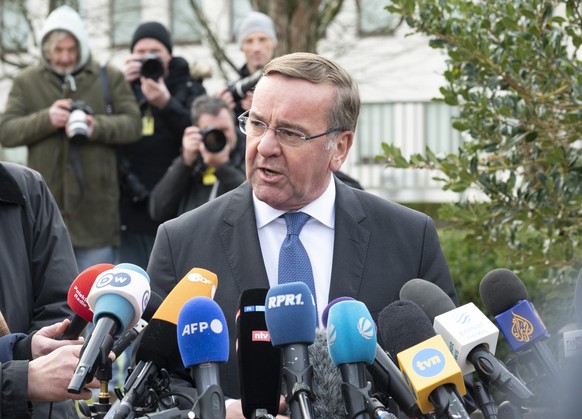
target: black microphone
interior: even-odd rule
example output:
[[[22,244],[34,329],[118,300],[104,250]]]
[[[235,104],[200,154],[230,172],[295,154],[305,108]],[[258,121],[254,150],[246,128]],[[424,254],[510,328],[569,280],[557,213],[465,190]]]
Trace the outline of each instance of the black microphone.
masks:
[[[403,412],[409,417],[421,417],[423,415],[409,389],[403,379],[400,371],[395,363],[381,346],[377,342],[374,360],[367,368],[371,375],[374,383],[376,392],[389,395]],[[325,308],[322,313],[322,323],[326,328],[330,308],[338,302],[353,300],[351,297],[340,297],[331,301]],[[316,369],[317,364],[314,363]]]
[[[239,370],[239,378],[243,416],[252,419],[264,417],[268,415],[276,416],[278,414],[281,390],[282,370],[282,357],[281,350],[272,345],[265,319],[265,301],[268,289],[248,289],[242,292],[239,298],[236,318],[237,338],[236,352]]]
[[[386,348],[393,358],[397,359],[411,391],[415,396],[418,406],[425,415],[434,409],[437,414],[450,418],[469,419],[468,415],[457,391],[463,394],[466,392],[462,374],[460,369],[442,338],[435,333],[429,319],[420,307],[413,302],[404,300],[392,302],[380,312],[378,320],[380,334]]]
[[[555,359],[544,342],[550,335],[533,304],[527,300],[527,290],[521,280],[511,270],[500,268],[491,271],[485,275],[480,284],[479,290],[482,301],[487,309],[495,318],[496,322],[513,351],[518,353],[517,357],[508,362],[508,366],[513,361],[522,364],[522,371],[527,371],[531,374],[526,382],[534,391],[537,397],[533,400],[539,401],[542,396],[551,396],[547,399],[554,402],[563,396],[562,389],[563,377]]]
[[[134,326],[139,320],[149,300],[150,292],[149,278],[144,270],[136,265],[123,263],[110,270],[105,271],[98,276],[88,295],[88,302],[94,313],[94,329],[82,348],[80,358],[68,388],[69,393],[79,394],[84,385],[92,380],[97,368],[106,363],[115,338],[119,336],[122,332]]]
[[[310,363],[309,358],[308,346],[314,343],[315,336],[316,320],[314,299],[307,285],[301,282],[293,282],[273,287],[268,291],[265,304],[265,318],[273,346],[281,348],[283,355],[283,378],[285,382],[287,395],[286,399],[292,418],[314,419],[313,405],[314,397],[312,389],[313,367]]]

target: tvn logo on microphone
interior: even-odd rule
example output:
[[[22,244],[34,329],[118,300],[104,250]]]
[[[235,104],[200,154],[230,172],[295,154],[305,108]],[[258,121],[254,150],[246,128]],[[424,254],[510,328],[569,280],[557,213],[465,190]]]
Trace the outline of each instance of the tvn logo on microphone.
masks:
[[[122,272],[111,271],[101,275],[98,279],[97,283],[95,284],[95,288],[99,289],[110,285],[116,287],[125,287],[131,283],[131,277],[128,273]]]
[[[302,294],[300,293],[298,294],[284,294],[273,296],[268,298],[268,309],[278,308],[282,306],[297,306],[304,305],[302,298]]]
[[[442,372],[446,363],[443,352],[433,348],[426,348],[421,350],[413,357],[412,364],[415,372],[422,377],[432,377],[436,376]]]
[[[223,323],[218,319],[214,319],[209,323],[204,321],[200,322],[185,324],[183,329],[181,335],[182,336],[192,335],[198,333],[203,333],[209,330],[216,334],[221,334],[224,329]]]

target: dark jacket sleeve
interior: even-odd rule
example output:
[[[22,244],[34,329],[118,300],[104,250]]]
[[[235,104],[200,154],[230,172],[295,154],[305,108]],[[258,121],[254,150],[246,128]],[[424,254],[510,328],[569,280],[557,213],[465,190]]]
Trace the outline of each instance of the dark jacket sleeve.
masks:
[[[28,361],[12,361],[0,364],[0,381],[2,384],[2,390],[0,394],[0,418],[22,419],[31,417],[32,409],[31,405],[28,401]]]
[[[14,347],[17,342],[23,339],[28,335],[20,333],[14,333],[0,337],[0,362],[6,362],[14,359]]]

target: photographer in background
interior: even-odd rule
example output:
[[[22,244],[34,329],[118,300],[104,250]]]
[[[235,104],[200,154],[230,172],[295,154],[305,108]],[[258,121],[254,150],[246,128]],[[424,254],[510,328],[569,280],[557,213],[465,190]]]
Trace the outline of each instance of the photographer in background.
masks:
[[[273,57],[275,48],[277,44],[277,40],[275,28],[272,19],[264,13],[252,11],[239,23],[236,35],[237,43],[244,54],[246,62],[239,70],[240,81],[247,79],[250,83],[242,83],[242,85],[246,85],[244,89],[239,90],[240,94],[233,88],[237,83],[226,86],[219,92],[218,96],[222,97],[234,111],[236,118],[250,108],[252,99],[252,89],[258,80],[258,77],[251,77],[264,67]]]
[[[88,40],[83,21],[77,12],[68,6],[62,6],[50,13],[42,28],[40,45],[41,55],[39,62],[24,69],[14,79],[4,113],[0,121],[0,141],[4,147],[28,146],[28,165],[42,174],[60,209],[72,242],[79,270],[100,263],[115,263],[117,247],[119,243],[119,202],[117,166],[117,145],[138,140],[141,126],[139,111],[128,84],[119,70],[109,65],[105,67],[112,101],[113,115],[106,114],[106,105],[102,88],[99,65],[91,56]],[[75,118],[70,118],[73,105],[84,113],[75,112]]]
[[[121,245],[118,260],[146,268],[158,225],[148,214],[148,202],[150,191],[162,177],[174,159],[179,156],[183,132],[190,124],[190,109],[192,101],[197,97],[206,93],[200,81],[191,79],[188,64],[184,58],[172,56],[172,42],[170,34],[164,26],[157,22],[144,22],[134,32],[130,47],[131,55],[124,61],[123,72],[126,80],[131,83],[136,100],[140,106],[142,118],[142,138],[139,142],[123,147],[120,154],[121,198],[120,202],[121,214]]]
[[[152,218],[161,222],[168,220],[197,207],[237,187],[245,181],[244,157],[245,151],[244,138],[234,124],[234,114],[227,104],[219,97],[203,96],[196,99],[192,105],[192,125],[185,130],[182,140],[182,153],[174,161],[164,176],[151,192],[149,203],[149,211]]]

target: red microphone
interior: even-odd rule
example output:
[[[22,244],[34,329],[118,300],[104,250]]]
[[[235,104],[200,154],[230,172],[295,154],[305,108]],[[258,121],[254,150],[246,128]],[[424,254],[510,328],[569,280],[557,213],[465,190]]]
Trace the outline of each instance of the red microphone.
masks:
[[[103,272],[112,269],[116,265],[105,263],[92,265],[80,273],[72,283],[68,291],[67,302],[69,306],[75,313],[67,329],[60,338],[62,340],[77,340],[89,322],[93,322],[93,313],[87,301],[87,296],[93,285],[97,277]]]

